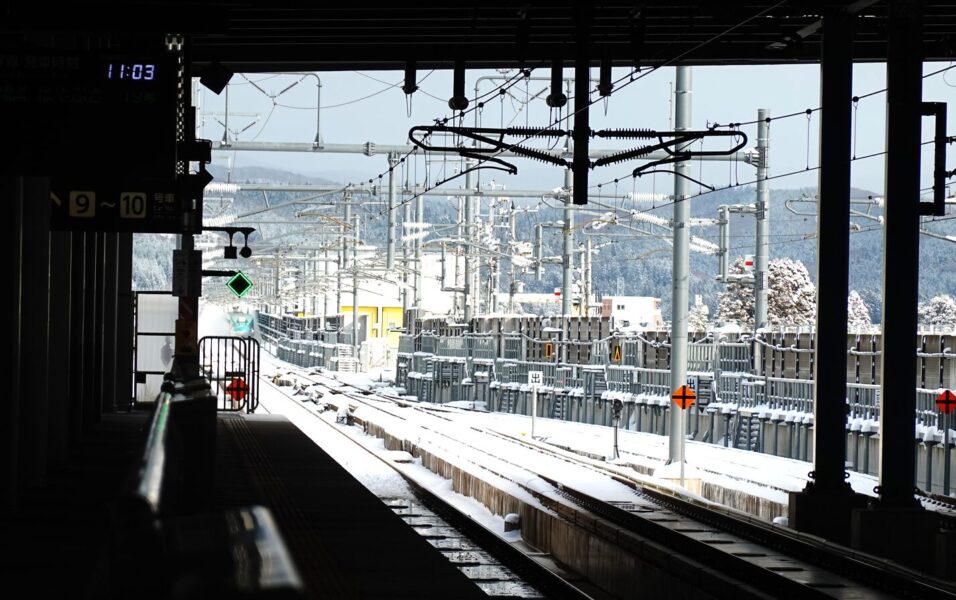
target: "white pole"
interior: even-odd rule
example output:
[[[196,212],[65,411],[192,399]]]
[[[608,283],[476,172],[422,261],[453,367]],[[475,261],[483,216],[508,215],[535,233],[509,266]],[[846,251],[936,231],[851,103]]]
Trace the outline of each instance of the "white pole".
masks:
[[[690,160],[677,162],[674,168],[676,175],[674,179],[675,201],[673,211],[674,216],[673,231],[673,280],[672,311],[671,390],[675,391],[686,383],[689,294],[689,234],[690,216],[688,180],[683,176],[690,176]],[[675,131],[691,130],[691,67],[679,66],[676,70],[675,113]],[[684,410],[675,404],[671,409],[671,421],[669,429],[668,464],[679,461],[683,467],[684,445],[682,425]]]

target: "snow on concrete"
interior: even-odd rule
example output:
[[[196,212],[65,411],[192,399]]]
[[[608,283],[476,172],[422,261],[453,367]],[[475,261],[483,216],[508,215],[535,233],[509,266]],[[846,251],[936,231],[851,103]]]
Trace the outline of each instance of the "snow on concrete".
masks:
[[[541,474],[609,501],[628,501],[633,499],[633,491],[607,477],[571,463],[571,456],[564,460],[537,453],[504,438],[494,440],[472,428],[485,427],[507,436],[530,440],[531,417],[473,410],[469,401],[462,406],[422,404],[428,411],[402,409],[382,400],[379,407],[391,415],[376,411],[374,420],[392,434],[463,468],[522,500],[538,506],[537,501],[529,491],[552,494],[552,487],[533,473]],[[813,463],[689,440],[685,447],[685,478],[699,478],[705,482],[782,504],[788,503],[788,493],[805,489]],[[535,435],[537,443],[598,457],[610,457],[613,453],[613,428],[537,417]],[[664,467],[668,458],[668,437],[619,429],[618,444],[621,460],[595,461],[633,477],[636,473],[632,466],[651,473]],[[385,375],[326,373],[342,382],[382,392],[389,389]],[[849,482],[855,491],[872,496],[877,477],[851,472]],[[263,353],[263,373],[296,369]],[[647,476],[648,480],[695,497],[672,482],[668,470],[662,470],[667,480]],[[481,505],[468,497],[455,499],[470,507],[471,513],[479,514]],[[500,516],[489,516],[493,531],[501,532],[503,528]],[[376,447],[379,453],[385,452],[381,441],[370,437],[363,445]],[[417,463],[400,464],[400,468],[427,471]],[[324,447],[330,436],[314,438]],[[357,405],[354,414],[359,417],[366,408]],[[438,476],[417,472],[415,478]],[[443,490],[442,484],[435,482],[436,490]],[[861,421],[861,428],[872,425]],[[331,413],[323,419],[335,419]]]

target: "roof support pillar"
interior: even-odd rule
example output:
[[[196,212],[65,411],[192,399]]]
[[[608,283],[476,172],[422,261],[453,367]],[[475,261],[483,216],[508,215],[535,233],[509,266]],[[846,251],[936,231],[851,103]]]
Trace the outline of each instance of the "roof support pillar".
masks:
[[[850,541],[850,512],[858,503],[846,479],[845,466],[847,399],[846,373],[847,311],[850,209],[852,63],[852,16],[839,9],[824,16],[821,67],[820,173],[819,179],[818,256],[827,260],[818,259],[816,336],[814,370],[814,469],[811,474],[811,480],[803,491],[791,494],[789,510],[790,526],[844,544]]]
[[[926,569],[926,565],[944,565],[935,555],[941,540],[935,513],[924,510],[915,496],[916,476],[914,433],[916,368],[916,343],[918,293],[920,205],[919,201],[923,41],[921,1],[917,0],[891,0],[888,24],[886,158],[882,342],[880,410],[880,477],[877,502],[870,509],[857,511],[852,516],[852,547],[916,568]]]
[[[919,198],[922,62],[921,19],[917,1],[893,1],[891,7],[887,68],[886,199],[884,237],[884,266],[880,438],[880,505],[886,507],[911,507],[917,505],[913,494],[915,482],[915,451],[913,425],[915,407],[916,351],[914,340],[917,326],[919,239]]]

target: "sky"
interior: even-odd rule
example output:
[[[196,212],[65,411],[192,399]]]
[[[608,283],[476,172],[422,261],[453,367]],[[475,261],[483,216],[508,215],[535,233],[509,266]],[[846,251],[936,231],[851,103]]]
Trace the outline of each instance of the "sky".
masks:
[[[692,67],[692,127],[703,129],[709,124],[754,121],[759,108],[768,108],[772,117],[801,113],[771,122],[770,174],[795,173],[772,181],[771,188],[788,189],[817,185],[818,171],[806,169],[818,165],[820,112],[806,116],[802,111],[819,107],[819,65],[813,65]],[[409,100],[401,89],[402,72],[318,72],[321,83],[321,139],[325,143],[407,144],[408,128],[452,115],[446,103],[452,88],[450,71],[418,71],[419,90]],[[316,77],[290,74],[237,74],[232,78],[228,94],[230,140],[310,143],[316,135]],[[619,68],[612,75],[619,82],[612,96],[591,106],[591,128],[671,128],[671,102],[675,68],[647,70],[630,82],[628,69]],[[466,94],[473,100],[477,83],[480,94],[492,92],[481,112],[481,126],[544,126],[559,117],[544,104],[550,71],[537,68],[531,77],[543,79],[517,83],[506,97],[493,93],[502,80],[481,79],[502,74],[495,71],[469,70],[466,75]],[[375,179],[387,169],[385,156],[266,152],[215,152],[214,163],[225,167],[268,166],[347,183]],[[853,147],[856,157],[884,151],[886,94],[880,93],[859,100],[853,108]],[[483,184],[492,181],[512,189],[552,189],[563,184],[561,168],[518,158],[516,176],[497,171],[480,171],[479,179]],[[619,191],[673,192],[670,176],[646,176],[634,181],[629,175],[638,162],[595,168],[591,175],[591,184],[618,182]],[[217,95],[196,84],[200,138],[222,140],[226,94]],[[717,187],[753,181],[755,168],[745,164],[694,161],[692,176]],[[851,185],[880,194],[883,188],[884,156],[854,160]],[[856,64],[854,70],[853,95],[861,96],[885,88],[885,64]],[[956,68],[924,79],[923,100],[956,102]],[[456,160],[434,157],[427,168],[430,183],[453,171]],[[403,180],[424,182],[427,165],[421,159],[402,174]],[[931,145],[924,146],[921,188],[931,186]],[[925,63],[924,74],[946,68],[956,63]],[[756,145],[756,125],[742,127],[749,137],[747,148]],[[923,141],[932,139],[932,121],[924,118]],[[606,140],[593,139],[591,148],[612,147]],[[949,118],[948,135],[956,135],[956,118]],[[724,141],[709,143],[707,149],[723,148]],[[467,116],[465,125],[474,125],[475,111]],[[461,179],[448,185],[461,186]]]

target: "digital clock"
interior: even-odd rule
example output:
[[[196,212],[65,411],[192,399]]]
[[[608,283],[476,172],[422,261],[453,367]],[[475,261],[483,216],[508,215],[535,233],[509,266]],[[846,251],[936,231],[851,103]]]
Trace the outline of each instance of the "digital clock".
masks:
[[[152,81],[156,78],[157,65],[154,63],[138,63],[116,62],[111,62],[106,64],[106,80]]]

